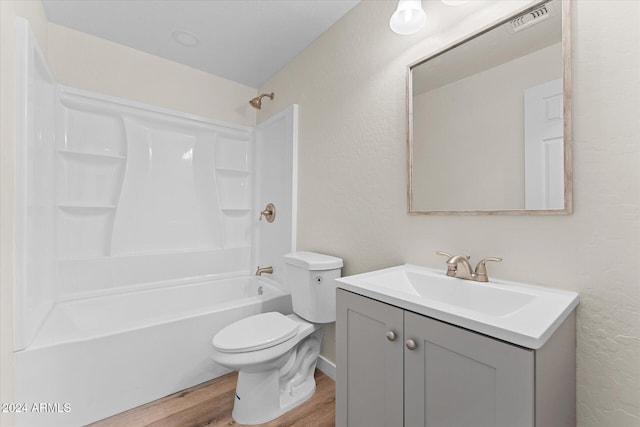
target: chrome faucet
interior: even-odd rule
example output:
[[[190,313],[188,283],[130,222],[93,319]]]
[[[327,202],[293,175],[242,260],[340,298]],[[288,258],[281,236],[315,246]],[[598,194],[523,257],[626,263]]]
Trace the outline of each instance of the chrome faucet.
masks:
[[[489,281],[486,268],[486,262],[498,262],[502,261],[502,258],[492,257],[485,258],[478,262],[474,272],[469,262],[470,256],[451,255],[445,252],[439,251],[436,254],[448,257],[447,263],[447,276],[468,280],[472,280],[480,282],[487,282]]]
[[[260,276],[264,273],[273,274],[273,267],[269,266],[270,267],[264,267],[262,268],[258,266],[255,274],[256,276]]]

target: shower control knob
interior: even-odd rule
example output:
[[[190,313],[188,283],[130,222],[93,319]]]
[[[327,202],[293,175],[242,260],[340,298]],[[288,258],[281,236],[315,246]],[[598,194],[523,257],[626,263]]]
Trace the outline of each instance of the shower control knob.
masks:
[[[415,350],[417,347],[417,345],[415,341],[411,339],[410,339],[406,341],[405,344],[407,348],[407,349],[411,350]]]
[[[392,330],[391,330],[387,332],[386,335],[387,340],[392,342],[396,340],[397,336],[396,332]]]
[[[275,206],[271,203],[269,203],[264,210],[260,212],[259,220],[263,220],[262,219],[263,216],[266,220],[266,221],[270,223],[274,221],[275,220],[276,212]]]

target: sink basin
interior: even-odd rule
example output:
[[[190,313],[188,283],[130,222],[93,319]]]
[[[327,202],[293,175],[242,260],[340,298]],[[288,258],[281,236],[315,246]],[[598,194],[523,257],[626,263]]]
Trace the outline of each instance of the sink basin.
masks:
[[[422,272],[410,271],[406,269],[399,269],[390,272],[374,275],[364,280],[365,282],[383,287],[391,286],[396,290],[409,293],[422,298],[428,299],[494,316],[503,316],[513,313],[532,301],[537,297],[534,293],[516,289],[506,289],[487,283],[481,285],[477,282],[458,279],[449,277],[443,274],[439,275],[426,274]]]
[[[459,279],[446,276],[444,271],[411,265],[399,266],[337,279],[341,288],[434,318],[525,347],[535,349],[540,348],[577,305],[579,301],[578,295],[573,292],[514,282],[495,280],[485,283]]]

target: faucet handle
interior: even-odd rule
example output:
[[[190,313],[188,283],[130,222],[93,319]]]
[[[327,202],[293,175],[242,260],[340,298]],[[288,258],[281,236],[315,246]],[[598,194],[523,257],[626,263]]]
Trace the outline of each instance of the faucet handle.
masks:
[[[436,254],[448,257],[449,259],[446,261],[448,262],[453,258],[456,256],[442,251],[437,251]],[[468,260],[470,260],[471,256],[469,255],[464,255],[464,259],[465,258]]]
[[[449,262],[454,256],[448,253],[441,251],[437,251],[436,254],[447,257],[447,270],[446,275],[451,277],[455,277],[456,272],[457,268],[456,264],[450,264]]]
[[[501,262],[503,258],[493,257],[488,257],[480,260],[476,266],[475,271],[476,280],[482,282],[488,282],[488,279],[486,267],[486,262]]]

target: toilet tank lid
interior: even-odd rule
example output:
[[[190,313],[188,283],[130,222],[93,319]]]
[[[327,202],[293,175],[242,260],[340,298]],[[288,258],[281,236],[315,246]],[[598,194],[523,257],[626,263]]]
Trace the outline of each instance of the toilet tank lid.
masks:
[[[343,266],[343,259],[336,257],[317,253],[301,251],[289,253],[284,255],[284,260],[285,264],[293,265],[308,270],[328,270],[340,268]]]

